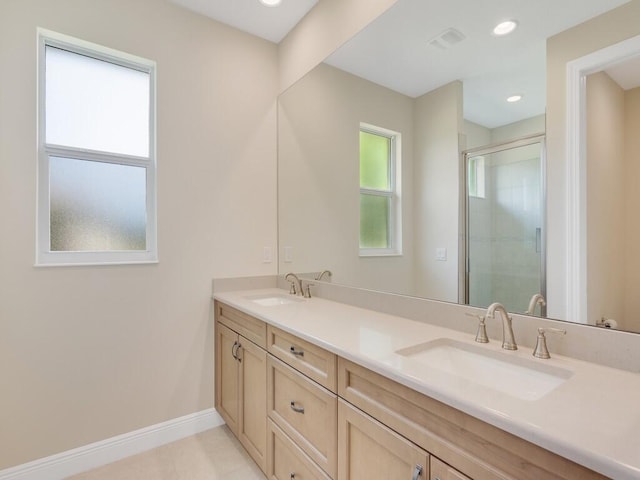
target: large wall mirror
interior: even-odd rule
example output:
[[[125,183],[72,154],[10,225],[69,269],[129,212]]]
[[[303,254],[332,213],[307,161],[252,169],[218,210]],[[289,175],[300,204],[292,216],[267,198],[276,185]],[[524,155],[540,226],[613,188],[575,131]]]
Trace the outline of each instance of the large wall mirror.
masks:
[[[505,3],[497,0],[483,2],[400,0],[389,10],[281,95],[278,108],[279,136],[278,178],[280,273],[294,272],[311,275],[330,269],[332,283],[483,307],[497,300],[514,312],[525,313],[534,294],[543,294],[549,304],[534,314],[594,324],[603,318],[616,320],[618,328],[640,332],[629,315],[614,309],[591,312],[589,318],[570,318],[566,305],[567,282],[549,281],[548,263],[558,256],[546,256],[547,245],[565,242],[567,222],[548,222],[549,213],[567,206],[553,203],[567,186],[549,182],[545,153],[547,62],[547,39],[637,0],[578,0]],[[507,19],[516,20],[517,29],[506,37],[491,33],[494,26]],[[597,257],[595,236],[587,248]],[[507,102],[507,97],[522,96],[519,102]]]

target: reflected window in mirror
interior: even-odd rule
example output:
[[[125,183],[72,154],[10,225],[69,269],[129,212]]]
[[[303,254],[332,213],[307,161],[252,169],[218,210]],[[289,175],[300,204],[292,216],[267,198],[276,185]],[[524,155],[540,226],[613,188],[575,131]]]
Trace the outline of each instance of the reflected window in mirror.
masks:
[[[485,198],[485,160],[483,156],[475,156],[468,159],[468,191],[470,197],[481,198]]]
[[[400,163],[400,133],[367,124],[360,124],[360,229],[359,244],[361,256],[397,255],[401,254],[401,241],[399,187],[398,183]]]

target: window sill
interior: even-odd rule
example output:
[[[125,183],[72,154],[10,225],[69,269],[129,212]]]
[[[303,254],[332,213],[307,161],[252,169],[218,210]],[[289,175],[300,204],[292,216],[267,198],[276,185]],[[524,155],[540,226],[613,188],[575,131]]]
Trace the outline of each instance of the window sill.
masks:
[[[401,251],[382,249],[361,249],[359,253],[359,257],[401,257],[402,253]]]

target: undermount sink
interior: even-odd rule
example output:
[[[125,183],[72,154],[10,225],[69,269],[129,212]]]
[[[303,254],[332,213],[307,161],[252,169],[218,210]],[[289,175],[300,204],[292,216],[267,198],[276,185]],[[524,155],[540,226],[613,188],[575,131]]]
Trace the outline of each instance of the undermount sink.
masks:
[[[538,400],[562,384],[572,376],[572,372],[555,366],[542,364],[543,361],[528,359],[449,339],[443,338],[402,349],[395,352],[432,369],[441,371],[473,384],[484,386],[523,400]]]
[[[303,300],[294,296],[290,295],[276,294],[267,294],[263,295],[256,295],[244,297],[247,299],[259,305],[264,306],[272,306],[283,305],[293,303],[302,302]]]

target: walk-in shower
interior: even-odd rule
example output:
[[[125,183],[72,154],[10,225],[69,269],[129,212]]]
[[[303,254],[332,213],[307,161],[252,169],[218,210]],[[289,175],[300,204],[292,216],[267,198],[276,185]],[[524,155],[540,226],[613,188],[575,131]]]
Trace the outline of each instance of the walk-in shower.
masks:
[[[546,295],[545,266],[545,213],[544,136],[534,136],[503,144],[473,149],[464,153],[465,179],[465,222],[464,303],[475,306],[486,307],[495,301],[503,303],[509,312],[525,312],[533,295],[537,294]]]

